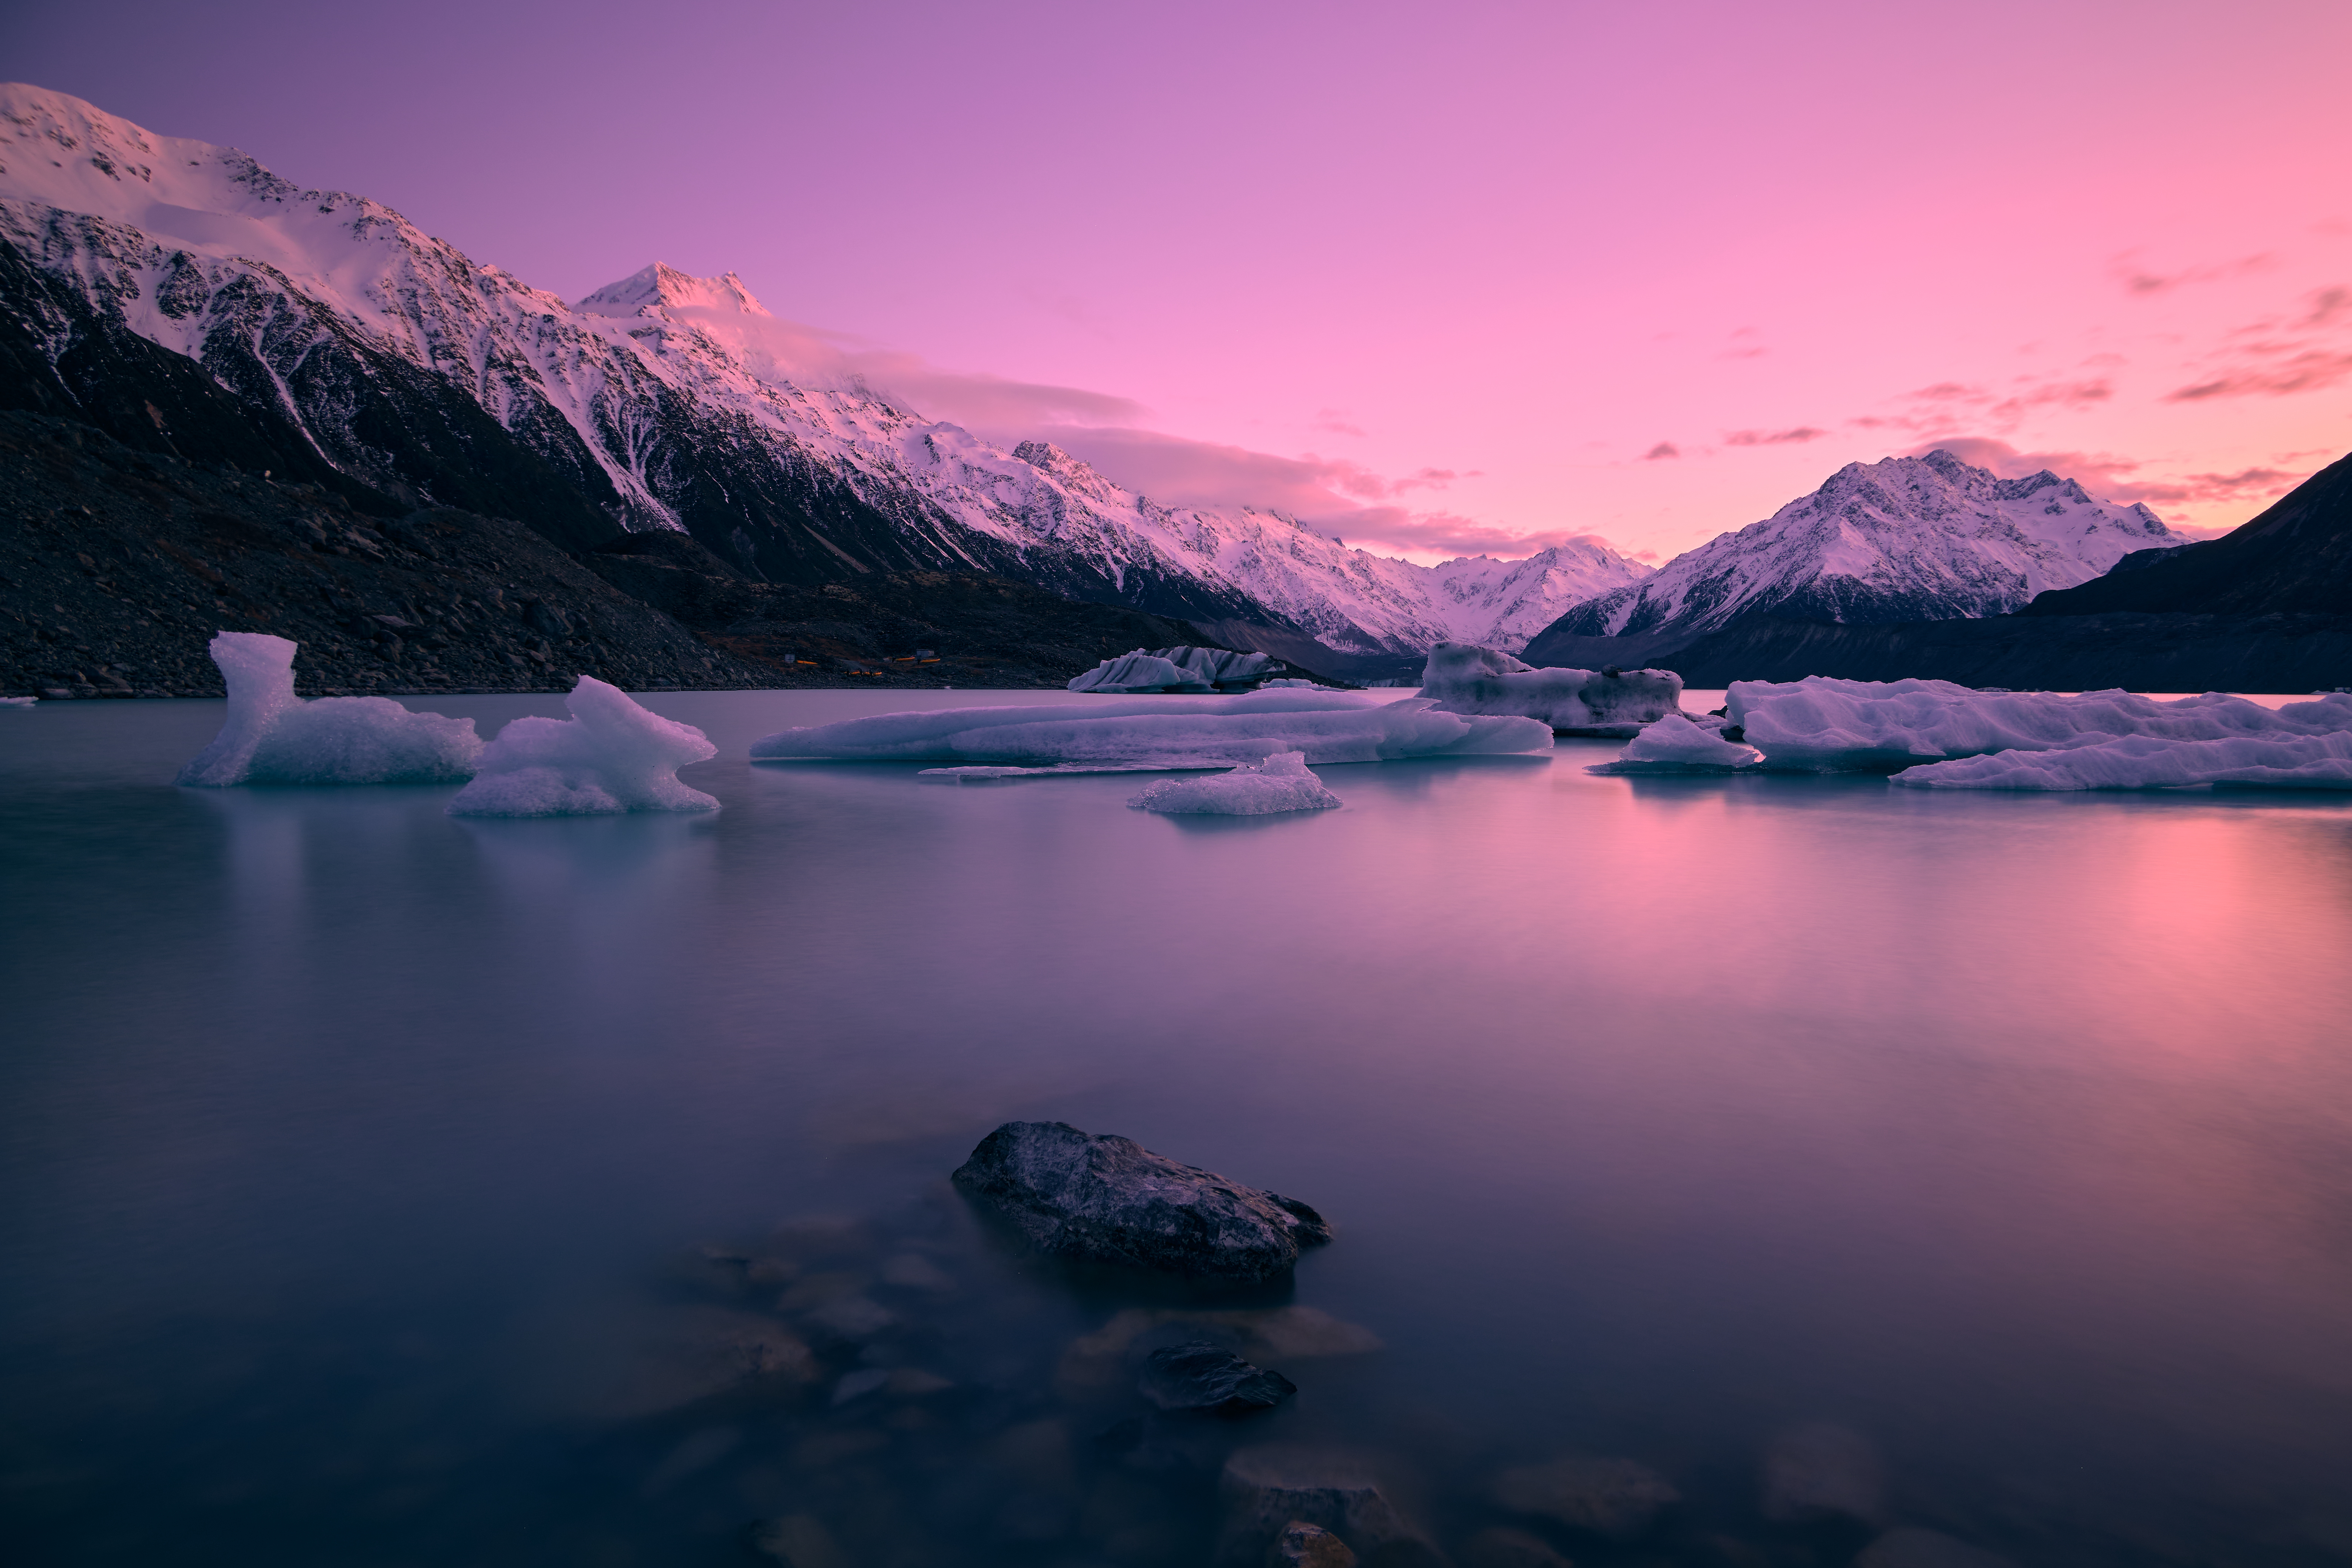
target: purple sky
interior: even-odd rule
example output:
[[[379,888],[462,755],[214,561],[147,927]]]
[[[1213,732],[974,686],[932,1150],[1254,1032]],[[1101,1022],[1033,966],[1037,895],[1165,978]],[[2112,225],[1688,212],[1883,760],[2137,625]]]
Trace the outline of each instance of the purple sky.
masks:
[[[74,93],[156,131],[241,146],[289,178],[379,198],[477,257],[572,298],[657,259],[702,275],[733,269],[776,314],[815,326],[923,410],[1005,437],[1045,433],[1157,497],[1281,504],[1358,542],[1434,554],[1591,533],[1664,555],[1767,514],[1844,464],[1943,443],[2010,469],[2053,465],[2190,525],[2229,526],[2352,442],[2352,125],[2342,94],[2352,6],[2332,4],[1425,5],[19,5],[0,25],[0,74]]]

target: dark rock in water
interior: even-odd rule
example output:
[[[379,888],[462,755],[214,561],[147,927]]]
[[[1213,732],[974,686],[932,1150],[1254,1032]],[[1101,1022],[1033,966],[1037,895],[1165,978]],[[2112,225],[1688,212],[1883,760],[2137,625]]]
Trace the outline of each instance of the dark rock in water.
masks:
[[[1216,1561],[1224,1565],[1257,1564],[1283,1533],[1299,1524],[1315,1525],[1372,1558],[1391,1551],[1406,1554],[1428,1545],[1382,1492],[1366,1462],[1353,1456],[1319,1449],[1272,1445],[1240,1449],[1227,1460],[1219,1482],[1226,1512]]]
[[[1341,1539],[1319,1526],[1294,1520],[1282,1530],[1266,1557],[1268,1568],[1356,1568],[1358,1557]]]
[[[1854,1568],[2018,1568],[2013,1560],[1968,1544],[1946,1534],[1923,1529],[1908,1528],[1893,1531],[1876,1539],[1857,1556]]]
[[[1661,1476],[1633,1460],[1596,1456],[1570,1455],[1548,1463],[1505,1471],[1495,1485],[1495,1498],[1506,1508],[1518,1512],[1548,1515],[1572,1526],[1621,1540],[1645,1531],[1664,1507],[1680,1500],[1678,1491]]]
[[[1142,1393],[1163,1409],[1212,1411],[1223,1415],[1238,1415],[1271,1407],[1297,1391],[1296,1385],[1278,1373],[1261,1370],[1220,1346],[1201,1340],[1155,1350],[1148,1359],[1139,1387]]]
[[[1332,1229],[1312,1207],[1276,1194],[1246,1186],[1148,1152],[1131,1140],[1113,1135],[1090,1135],[1062,1122],[1008,1122],[989,1134],[951,1178],[960,1190],[995,1207],[1045,1253],[1075,1260],[1129,1266],[1216,1279],[1258,1281],[1277,1276],[1294,1267],[1301,1246],[1328,1242]]]

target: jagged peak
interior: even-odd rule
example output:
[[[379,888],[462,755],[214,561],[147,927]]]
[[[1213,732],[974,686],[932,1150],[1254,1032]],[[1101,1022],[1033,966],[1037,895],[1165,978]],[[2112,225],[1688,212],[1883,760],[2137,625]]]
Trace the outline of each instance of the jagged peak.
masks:
[[[714,279],[697,277],[657,260],[628,277],[597,289],[579,300],[574,308],[587,314],[628,315],[678,309],[708,309],[761,317],[771,315],[731,269]]]

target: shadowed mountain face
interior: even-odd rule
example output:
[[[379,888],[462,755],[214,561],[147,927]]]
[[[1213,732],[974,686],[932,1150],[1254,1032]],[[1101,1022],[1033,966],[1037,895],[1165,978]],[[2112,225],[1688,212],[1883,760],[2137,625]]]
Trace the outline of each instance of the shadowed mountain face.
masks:
[[[2127,561],[2111,574],[2081,585],[2041,594],[2023,613],[2034,616],[2096,615],[2116,612],[2352,615],[2352,457],[2342,458],[2320,471],[2252,521],[2220,539],[2166,552],[2155,561],[2137,567]]]

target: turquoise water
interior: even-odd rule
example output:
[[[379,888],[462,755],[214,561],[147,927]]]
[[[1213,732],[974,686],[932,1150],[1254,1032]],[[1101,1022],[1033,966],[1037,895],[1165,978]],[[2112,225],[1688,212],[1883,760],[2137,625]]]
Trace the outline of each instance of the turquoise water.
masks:
[[[1612,743],[1562,741],[1555,756],[1322,768],[1343,811],[1192,822],[1126,810],[1132,776],[941,787],[904,767],[741,762],[759,733],[918,702],[907,692],[659,694],[646,705],[709,729],[721,757],[683,775],[725,803],[716,816],[483,823],[443,816],[448,788],[180,792],[167,781],[218,725],[216,703],[89,702],[0,716],[6,1036],[0,1052],[0,1508],[37,1563],[737,1563],[756,1520],[814,1520],[845,1562],[1086,1564],[1205,1561],[1224,1450],[1268,1439],[1362,1448],[1442,1550],[1496,1522],[1532,1529],[1581,1563],[1843,1563],[1875,1526],[1764,1517],[1758,1456],[1790,1424],[1832,1420],[1874,1444],[1888,1477],[1882,1514],[2033,1563],[2343,1563],[2352,1537],[2352,805],[2318,796],[2095,797],[1928,794],[1859,778],[1593,779]],[[1036,1271],[973,1227],[941,1180],[992,1125],[1059,1118],[1307,1200],[1338,1227],[1285,1296],[1370,1331],[1385,1349],[1282,1363],[1302,1392],[1279,1411],[1136,1447],[1126,1385],[1074,1386],[1065,1353],[1135,1300],[1120,1283]],[[1614,1542],[1500,1508],[1494,1476],[1570,1450],[1636,1458],[1683,1495],[1645,1535]],[[815,1351],[812,1378],[693,1396],[674,1347],[716,1312],[792,1326]],[[834,1336],[809,1315],[850,1296],[893,1315],[883,1331]],[[919,1370],[952,1385],[845,1398],[843,1376]],[[561,700],[457,697],[423,704],[496,721]]]

